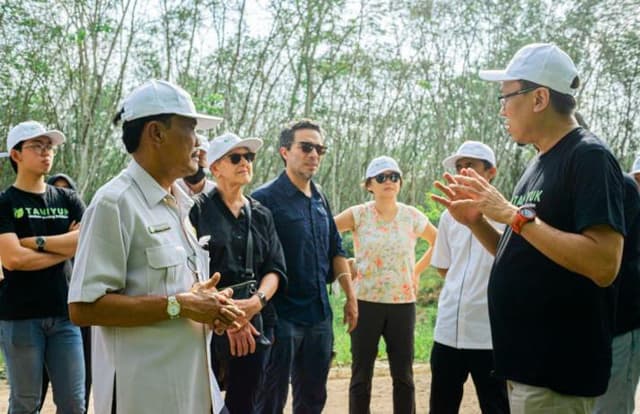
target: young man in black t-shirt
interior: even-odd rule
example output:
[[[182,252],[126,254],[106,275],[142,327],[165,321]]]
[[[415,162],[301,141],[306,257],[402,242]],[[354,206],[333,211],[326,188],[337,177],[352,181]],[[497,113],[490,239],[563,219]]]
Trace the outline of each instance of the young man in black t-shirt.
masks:
[[[28,121],[17,125],[9,132],[7,143],[11,164],[16,174],[16,182],[0,195],[0,254],[5,278],[0,283],[0,342],[6,363],[10,386],[9,412],[35,412],[40,405],[43,365],[45,366],[53,386],[54,397],[59,413],[85,413],[84,368],[82,342],[79,328],[70,322],[67,309],[68,282],[71,269],[70,260],[75,254],[79,225],[85,206],[75,192],[46,185],[44,176],[50,171],[57,146],[64,142],[64,135],[57,130],[47,130],[38,122]]]
[[[613,309],[613,291],[611,287],[620,267],[625,227],[623,212],[623,180],[620,166],[603,142],[590,132],[580,127],[573,115],[576,104],[574,95],[579,85],[577,70],[568,55],[552,44],[531,44],[518,51],[505,71],[480,71],[482,79],[501,82],[500,114],[505,120],[505,127],[517,144],[533,144],[538,152],[516,186],[511,202],[470,168],[455,176],[445,175],[448,185],[436,183],[446,197],[432,197],[447,207],[454,218],[470,227],[474,234],[495,257],[488,289],[489,310],[497,374],[507,379],[511,413],[591,413],[596,396],[605,393],[611,366],[611,344]],[[498,234],[485,218],[510,225],[503,234]]]

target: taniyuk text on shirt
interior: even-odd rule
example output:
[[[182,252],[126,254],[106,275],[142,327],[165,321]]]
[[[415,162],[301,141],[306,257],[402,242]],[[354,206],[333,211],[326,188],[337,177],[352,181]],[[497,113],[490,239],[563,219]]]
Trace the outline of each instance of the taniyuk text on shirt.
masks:
[[[23,218],[26,212],[28,218],[37,219],[52,219],[67,218],[69,217],[69,213],[67,208],[41,208],[22,207],[13,209],[14,218],[19,219]]]
[[[540,202],[543,194],[543,190],[533,190],[521,195],[516,195],[512,198],[511,202],[518,207],[527,204],[531,204]]]

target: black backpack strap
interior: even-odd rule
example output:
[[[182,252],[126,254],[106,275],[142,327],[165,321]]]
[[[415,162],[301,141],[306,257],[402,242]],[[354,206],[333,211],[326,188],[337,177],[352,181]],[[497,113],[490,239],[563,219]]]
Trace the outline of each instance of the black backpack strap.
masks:
[[[251,220],[252,216],[251,209],[251,199],[248,199],[248,203],[243,206],[243,209],[247,223],[247,237],[245,257],[245,270],[244,279],[255,279],[253,268],[253,239],[251,227]]]

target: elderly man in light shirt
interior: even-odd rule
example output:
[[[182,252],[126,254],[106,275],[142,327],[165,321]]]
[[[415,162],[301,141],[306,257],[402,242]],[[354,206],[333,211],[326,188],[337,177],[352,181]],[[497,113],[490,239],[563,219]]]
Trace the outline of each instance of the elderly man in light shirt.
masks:
[[[216,292],[215,287],[219,274],[209,280],[207,252],[200,247],[187,217],[193,201],[175,185],[175,180],[197,171],[198,154],[195,130],[214,128],[222,119],[197,113],[189,94],[175,85],[162,81],[149,81],[127,96],[114,122],[123,121],[123,142],[133,159],[124,171],[101,188],[94,197],[83,222],[69,294],[69,311],[74,324],[94,326],[93,378],[95,414],[124,413],[183,413],[198,414],[219,413],[223,408],[217,384],[211,373],[208,347],[211,325],[220,330],[230,327],[244,314],[229,299],[230,291]]]

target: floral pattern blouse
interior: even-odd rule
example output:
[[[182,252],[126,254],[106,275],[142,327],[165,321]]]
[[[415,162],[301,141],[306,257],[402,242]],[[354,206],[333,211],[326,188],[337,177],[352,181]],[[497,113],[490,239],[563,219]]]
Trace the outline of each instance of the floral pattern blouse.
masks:
[[[415,302],[416,296],[413,281],[413,273],[415,265],[415,246],[417,238],[424,232],[429,222],[428,218],[416,208],[399,203],[397,213],[394,219],[390,221],[385,221],[376,210],[374,202],[370,202],[355,206],[351,209],[355,225],[353,235],[357,274],[355,286],[357,298],[365,301],[394,304]]]

